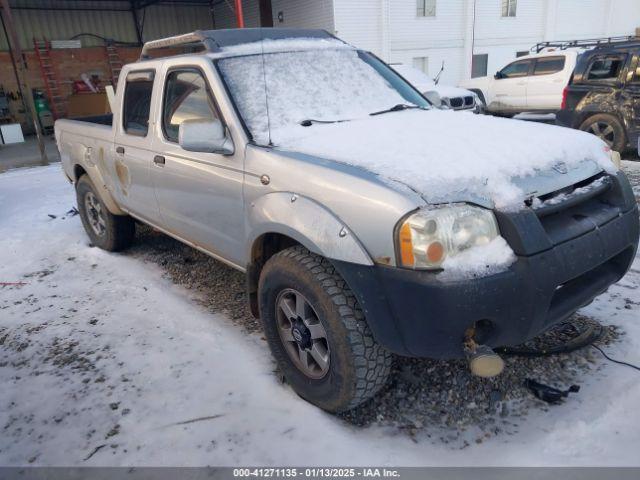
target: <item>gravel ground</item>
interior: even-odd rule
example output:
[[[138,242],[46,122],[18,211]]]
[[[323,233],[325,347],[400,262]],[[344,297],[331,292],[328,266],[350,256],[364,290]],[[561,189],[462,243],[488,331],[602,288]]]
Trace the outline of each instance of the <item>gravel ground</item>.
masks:
[[[532,409],[546,410],[553,407],[534,397],[524,385],[525,379],[532,378],[540,382],[564,389],[579,383],[599,370],[604,363],[600,354],[592,348],[587,347],[570,353],[530,358],[510,356],[505,357],[506,369],[501,375],[493,379],[481,379],[471,375],[465,361],[440,361],[400,358],[396,359],[392,379],[384,390],[375,398],[341,417],[344,421],[355,426],[366,426],[374,424],[404,432],[413,438],[427,436],[435,442],[444,442],[463,449],[468,443],[460,437],[467,430],[477,433],[474,440],[479,443],[492,436],[517,432],[522,418]],[[193,299],[213,312],[222,312],[247,333],[260,335],[260,324],[250,313],[246,304],[244,278],[242,274],[207,256],[145,226],[138,228],[137,241],[129,254],[160,265],[166,270],[166,275],[175,283],[193,291]],[[625,334],[614,327],[606,327],[598,344],[608,344]],[[565,335],[566,324],[547,334],[540,342],[552,344]],[[594,325],[595,321],[577,314],[568,321],[579,329]],[[629,176],[639,197],[640,169],[633,169]]]

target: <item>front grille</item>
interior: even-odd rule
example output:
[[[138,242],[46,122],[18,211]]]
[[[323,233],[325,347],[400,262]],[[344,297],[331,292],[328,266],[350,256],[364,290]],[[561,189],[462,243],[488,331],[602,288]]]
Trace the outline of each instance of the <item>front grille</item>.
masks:
[[[531,200],[530,205],[539,217],[543,217],[566,209],[584,202],[590,199],[601,195],[608,191],[611,187],[611,179],[607,175],[599,174],[595,176],[560,190],[543,195]]]
[[[474,100],[472,96],[468,96],[464,97],[464,102],[467,107],[473,106],[474,102]]]
[[[604,174],[600,174],[561,190],[538,197],[529,202],[529,206],[533,209],[553,245],[557,245],[580,236],[601,226],[620,215],[621,209],[612,202],[612,182],[610,177]]]
[[[451,107],[455,109],[460,108],[464,105],[464,101],[462,97],[452,97],[454,98],[450,98],[450,103]]]

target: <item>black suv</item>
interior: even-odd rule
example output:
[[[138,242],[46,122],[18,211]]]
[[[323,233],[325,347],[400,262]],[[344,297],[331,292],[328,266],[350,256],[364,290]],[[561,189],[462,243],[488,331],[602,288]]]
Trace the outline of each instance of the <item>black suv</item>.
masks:
[[[640,39],[636,40],[599,46],[580,55],[573,73],[563,93],[562,106],[556,117],[556,124],[590,132],[600,137],[613,149],[620,152],[631,146],[637,145],[640,127]]]

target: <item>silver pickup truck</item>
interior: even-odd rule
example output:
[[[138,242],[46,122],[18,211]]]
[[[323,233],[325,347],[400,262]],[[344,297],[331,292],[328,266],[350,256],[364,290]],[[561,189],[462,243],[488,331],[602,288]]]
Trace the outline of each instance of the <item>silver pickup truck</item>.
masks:
[[[638,244],[638,207],[625,175],[613,164],[611,151],[595,136],[559,127],[439,110],[380,59],[319,30],[247,29],[202,31],[145,44],[140,61],[123,67],[111,116],[56,121],[55,130],[65,174],[75,186],[81,219],[92,244],[110,251],[125,249],[134,239],[136,222],[143,222],[246,273],[248,302],[254,315],[261,318],[270,348],[287,381],[300,396],[330,412],[350,410],[380,390],[390,373],[393,354],[444,359],[469,357],[473,372],[490,377],[502,369],[491,347],[517,345],[571,315],[623,276],[633,260]],[[183,46],[193,53],[175,55]]]

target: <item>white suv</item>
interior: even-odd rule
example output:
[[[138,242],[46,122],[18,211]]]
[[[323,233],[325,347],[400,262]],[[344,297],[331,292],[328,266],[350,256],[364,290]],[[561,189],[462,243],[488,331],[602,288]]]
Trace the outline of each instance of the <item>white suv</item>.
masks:
[[[583,50],[574,49],[560,50],[550,50],[544,52],[521,57],[505,66],[493,76],[474,78],[461,83],[461,86],[475,92],[485,105],[485,109],[490,113],[509,115],[524,112],[554,113],[560,109],[563,89],[567,85],[579,55]]]

